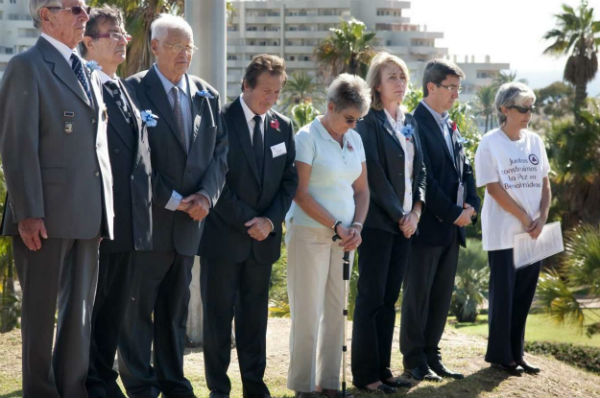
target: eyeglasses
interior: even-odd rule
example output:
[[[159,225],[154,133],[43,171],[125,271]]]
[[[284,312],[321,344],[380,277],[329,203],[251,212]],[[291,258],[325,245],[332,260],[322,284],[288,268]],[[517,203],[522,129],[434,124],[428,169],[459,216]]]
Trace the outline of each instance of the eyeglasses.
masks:
[[[178,44],[164,43],[165,47],[167,47],[169,50],[174,51],[177,53],[184,51],[189,54],[191,54],[198,49],[197,48],[197,47],[193,45],[184,45]]]
[[[346,124],[351,125],[352,125],[364,119],[362,118],[360,118],[356,119],[351,117],[348,117],[344,116],[344,117]]]
[[[516,105],[512,105],[507,108],[509,109],[514,109],[518,111],[519,113],[524,114],[529,113],[527,112],[532,112],[535,110],[535,106],[533,105],[529,107],[525,107]]]
[[[51,10],[69,11],[74,15],[79,15],[83,12],[88,15],[90,14],[91,8],[90,6],[86,6],[82,7],[83,6],[63,7],[52,6],[50,7],[45,7]]]
[[[104,38],[109,38],[116,41],[122,40],[122,39],[128,42],[131,41],[132,37],[126,32],[108,32],[108,33],[93,35],[89,36],[95,39]]]
[[[449,85],[437,84],[438,87],[442,87],[451,92],[451,93],[455,93],[460,94],[462,91],[462,87],[460,86],[453,85]]]

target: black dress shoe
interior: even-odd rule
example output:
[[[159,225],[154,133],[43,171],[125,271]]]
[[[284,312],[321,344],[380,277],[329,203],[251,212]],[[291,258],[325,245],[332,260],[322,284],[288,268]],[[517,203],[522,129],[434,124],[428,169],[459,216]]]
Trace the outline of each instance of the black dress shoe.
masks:
[[[402,379],[403,378],[394,378],[391,380],[382,380],[383,383],[387,385],[395,388],[412,387],[412,383],[410,381]]]
[[[420,366],[415,368],[409,369],[405,369],[403,377],[420,381],[426,380],[427,381],[433,381],[437,382],[442,381],[442,378],[426,365]]]
[[[442,377],[447,377],[459,380],[464,379],[464,375],[460,373],[450,370],[444,366],[441,362],[436,362],[438,363],[429,364],[430,369],[431,369],[438,375]]]
[[[508,365],[500,363],[493,363],[492,362],[491,367],[505,372],[513,376],[518,376],[519,378],[522,374],[522,368],[521,368],[516,364]]]
[[[525,361],[524,359],[520,359],[522,360],[515,362],[522,367],[525,373],[532,374],[536,374],[540,373],[541,369],[537,367],[533,366]]]
[[[213,391],[211,391],[209,395],[209,398],[229,398],[229,394],[221,393]]]
[[[393,394],[397,391],[396,388],[384,383],[383,383],[374,388],[369,388],[366,386],[357,386],[358,389],[363,392],[370,393],[378,393],[389,394]]]

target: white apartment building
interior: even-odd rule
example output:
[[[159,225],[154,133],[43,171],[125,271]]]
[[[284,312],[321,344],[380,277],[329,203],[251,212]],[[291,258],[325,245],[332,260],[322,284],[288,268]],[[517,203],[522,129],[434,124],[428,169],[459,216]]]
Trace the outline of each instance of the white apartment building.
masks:
[[[29,14],[29,1],[23,0],[0,0],[0,79],[11,57],[16,54],[24,51],[34,45],[39,35],[39,31],[34,26],[31,18]]]
[[[337,26],[341,20],[348,20],[353,17],[364,22],[369,30],[376,32],[379,40],[377,48],[386,50],[402,58],[410,68],[412,83],[420,88],[424,64],[432,58],[449,58],[448,49],[437,47],[434,40],[443,38],[443,32],[430,32],[424,27],[410,23],[410,19],[404,15],[410,7],[410,1],[394,0],[263,0],[253,1],[233,0],[232,3],[234,10],[229,19],[228,30],[228,46],[227,50],[228,84],[227,93],[230,98],[239,94],[244,69],[254,55],[262,53],[276,54],[285,59],[288,71],[303,70],[315,75],[317,69],[312,53],[318,42],[330,34],[329,28]],[[472,55],[463,62],[454,59],[467,75],[464,84],[464,100],[472,97],[479,87],[490,84],[499,71],[510,68],[508,63],[491,63],[489,57],[485,57],[485,62],[477,62]]]

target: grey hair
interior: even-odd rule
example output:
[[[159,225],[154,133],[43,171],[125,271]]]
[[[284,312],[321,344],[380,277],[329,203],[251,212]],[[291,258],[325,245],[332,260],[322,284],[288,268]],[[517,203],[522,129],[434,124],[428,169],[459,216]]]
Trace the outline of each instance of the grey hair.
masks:
[[[333,103],[337,112],[352,107],[357,108],[363,117],[368,112],[371,101],[371,94],[369,86],[362,78],[357,75],[352,75],[347,73],[343,73],[336,77],[327,89],[327,101]]]
[[[523,105],[528,99],[535,103],[536,97],[532,89],[520,82],[509,82],[500,86],[495,98],[495,106],[500,125],[504,124],[506,121],[506,117],[501,110],[501,106],[508,107],[515,105]]]
[[[34,27],[39,29],[41,27],[40,10],[45,7],[56,6],[62,7],[62,0],[30,0],[29,5],[29,11],[32,18]]]
[[[166,37],[170,29],[178,30],[186,32],[193,40],[193,32],[191,27],[187,21],[182,17],[164,13],[162,13],[151,23],[151,38],[152,40],[156,39],[160,40]]]

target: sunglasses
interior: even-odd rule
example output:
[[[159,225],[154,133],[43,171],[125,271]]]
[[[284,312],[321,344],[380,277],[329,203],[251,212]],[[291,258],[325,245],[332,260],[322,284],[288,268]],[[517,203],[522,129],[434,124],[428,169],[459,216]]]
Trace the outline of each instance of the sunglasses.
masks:
[[[344,116],[345,122],[346,124],[351,125],[352,125],[362,120],[363,120],[363,118],[353,119],[355,118],[349,117]]]
[[[51,10],[69,11],[74,15],[79,15],[83,12],[88,15],[90,14],[91,8],[90,6],[86,6],[60,7],[53,6],[49,7],[46,7]]]
[[[524,114],[529,113],[527,112],[532,112],[535,110],[535,106],[525,107],[516,105],[512,105],[507,108],[509,109],[514,109],[518,111],[519,113]]]

